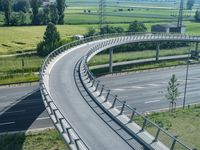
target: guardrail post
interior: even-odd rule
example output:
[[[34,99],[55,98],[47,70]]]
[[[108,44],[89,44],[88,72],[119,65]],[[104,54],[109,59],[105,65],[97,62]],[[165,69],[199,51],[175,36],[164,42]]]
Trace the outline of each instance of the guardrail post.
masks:
[[[62,129],[62,133],[65,133],[65,129],[62,123],[62,119],[65,119],[63,118],[59,118],[59,121]]]
[[[66,127],[66,131],[69,139],[69,144],[72,144],[72,139],[70,134],[69,131],[71,128],[72,127],[68,127],[67,129]]]
[[[157,142],[158,137],[160,132],[160,128],[158,128],[156,134],[155,138],[154,138],[153,142]]]
[[[78,143],[79,139],[75,139],[74,141],[75,143],[76,149],[79,150],[79,146]]]
[[[103,92],[104,88],[104,85],[102,85],[102,88],[99,96],[101,96]]]
[[[53,109],[52,112],[53,110],[53,115],[54,115],[56,120],[55,124],[59,123],[58,122],[57,116],[55,111],[57,110]]]
[[[99,81],[97,81],[97,85],[95,91],[97,91],[99,85]]]
[[[91,87],[93,87],[95,82],[95,79],[93,79],[93,81]]]
[[[108,98],[110,94],[111,89],[110,91],[109,89],[104,102],[107,102],[108,100]]]
[[[116,95],[112,105],[111,108],[114,108],[117,98],[117,95]]]
[[[123,112],[125,107],[126,101],[124,101],[120,112],[119,115],[122,115]]]
[[[175,146],[177,140],[175,140],[179,137],[178,136],[174,136],[174,139],[172,144],[170,150],[173,150]]]
[[[146,127],[147,121],[145,117],[142,128],[141,127],[141,131],[144,131],[145,125]]]
[[[136,108],[134,108],[134,110],[132,112],[129,122],[130,124],[132,122],[135,115]]]

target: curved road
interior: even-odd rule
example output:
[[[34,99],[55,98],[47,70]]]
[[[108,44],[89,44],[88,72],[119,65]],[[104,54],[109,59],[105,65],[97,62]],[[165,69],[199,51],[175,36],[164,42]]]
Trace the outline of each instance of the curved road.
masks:
[[[200,38],[196,37],[192,37],[185,35],[166,35],[162,34],[158,35],[148,34],[142,34],[138,36],[132,35],[134,36],[119,37],[101,40],[94,42],[89,43],[74,47],[58,56],[51,61],[46,70],[42,72],[44,76],[43,80],[46,88],[52,98],[57,106],[59,110],[65,118],[69,121],[71,125],[76,131],[83,140],[89,147],[89,149],[101,150],[112,149],[125,149],[123,150],[133,149],[127,141],[131,138],[121,138],[117,132],[106,124],[104,120],[99,117],[86,102],[83,98],[90,98],[87,93],[83,94],[87,96],[83,97],[81,94],[75,80],[75,75],[77,70],[75,70],[77,62],[85,55],[89,52],[90,48],[98,44],[97,49],[91,56],[90,58],[97,53],[105,49],[115,46],[127,43],[143,41],[175,41],[173,40],[182,41],[199,41]],[[137,142],[135,147],[134,145],[134,149],[144,149]],[[81,91],[81,92],[85,92],[85,90]]]
[[[53,99],[56,99],[56,103],[59,109],[63,114],[69,121],[79,134],[86,144],[90,146],[90,149],[100,150],[104,149],[105,150],[117,149],[121,150],[124,149],[128,150],[132,148],[109,127],[90,107],[84,100],[78,89],[75,84],[74,75],[73,71],[75,67],[75,65],[82,56],[86,54],[87,50],[92,46],[88,45],[85,45],[66,55],[55,64],[50,72],[49,81],[50,92]]]

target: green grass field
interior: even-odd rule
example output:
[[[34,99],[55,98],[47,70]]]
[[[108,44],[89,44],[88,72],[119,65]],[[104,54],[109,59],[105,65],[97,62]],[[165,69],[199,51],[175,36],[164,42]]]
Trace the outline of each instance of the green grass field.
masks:
[[[29,55],[31,56],[21,56],[13,57],[1,58],[0,61],[0,84],[8,84],[21,82],[38,81],[39,78],[37,74],[35,74],[35,72],[39,72],[39,70],[43,60],[43,58],[33,55]],[[22,61],[22,59],[24,62],[24,67]]]
[[[0,54],[8,54],[15,53],[18,51],[26,51],[35,49],[38,42],[42,40],[43,36],[46,26],[27,26],[23,27],[0,27]],[[95,25],[58,25],[57,27],[59,32],[60,32],[62,39],[66,39],[70,37],[69,36],[77,34],[82,34],[86,33],[88,28],[91,27],[97,28],[99,26]],[[184,23],[187,25],[187,33],[194,34],[200,34],[200,32],[199,23],[189,22],[188,21]],[[125,28],[126,29],[128,28],[128,24],[114,24],[114,26],[120,26]],[[146,23],[147,28],[148,26],[148,31],[150,31],[150,30],[152,23]]]
[[[48,130],[37,133],[18,134],[6,135],[1,135],[0,138],[0,149],[3,150],[69,150],[69,148],[67,147],[57,131],[55,130]]]
[[[161,68],[168,67],[183,65],[187,64],[185,62],[185,61],[176,60],[174,61],[160,61],[159,63],[155,63],[155,62],[139,64],[133,65],[132,64],[130,65],[117,66],[113,67],[113,73],[126,72],[142,71],[145,70]],[[99,76],[104,75],[108,73],[109,73],[109,69],[108,67],[106,68],[91,68],[91,70],[95,76]]]
[[[23,27],[0,27],[0,54],[7,54],[14,53],[18,51],[23,51],[32,50],[36,48],[37,43],[38,43],[42,40],[46,26],[25,26]],[[60,33],[62,39],[66,39],[73,35],[78,34],[83,34],[87,32],[87,27],[88,29],[89,25],[81,25],[77,26],[71,25],[57,25],[58,30]]]
[[[148,118],[158,124],[165,129],[167,129],[169,132],[170,133],[174,135],[178,135],[180,140],[184,142],[185,144],[190,146],[191,148],[195,148],[200,149],[199,136],[200,138],[200,132],[198,132],[200,129],[200,107],[199,105],[197,106],[190,106],[188,109],[187,106],[184,110],[180,108],[174,113],[167,112],[157,113],[153,113],[149,115],[148,114]],[[166,145],[171,146],[171,143],[169,139],[161,131],[161,135],[159,139],[159,140],[163,141]],[[156,131],[155,128],[151,127],[153,126],[149,124],[146,129],[148,131],[154,135],[155,135]],[[141,125],[142,123],[141,118],[135,118],[135,121],[139,124]],[[178,143],[177,146],[174,148],[177,150],[181,150],[183,149]]]
[[[113,61],[114,63],[119,62],[129,61],[134,60],[150,58],[155,58],[156,54],[156,51],[154,50],[147,50],[143,51],[122,52],[114,53],[113,56]],[[183,47],[183,48],[165,49],[164,51],[164,49],[160,51],[160,56],[167,56],[178,55],[187,54],[189,48],[187,47]],[[100,53],[92,58],[89,63],[89,66],[93,66],[97,65],[106,64],[109,62],[109,55],[107,54],[102,54]]]

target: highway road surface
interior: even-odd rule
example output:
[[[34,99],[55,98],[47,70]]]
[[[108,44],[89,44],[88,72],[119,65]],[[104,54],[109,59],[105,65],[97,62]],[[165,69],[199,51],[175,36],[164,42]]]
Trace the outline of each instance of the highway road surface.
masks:
[[[106,76],[98,78],[108,87],[111,88],[114,93],[119,95],[122,100],[127,100],[128,104],[132,107],[136,107],[138,111],[143,112],[162,109],[163,108],[168,108],[169,104],[165,97],[167,84],[172,74],[176,74],[179,81],[180,85],[179,89],[181,93],[179,98],[177,102],[180,107],[183,101],[183,94],[185,79],[186,66],[181,66],[170,69],[163,69],[155,71],[151,71],[135,73],[120,75]],[[45,109],[44,108],[40,93],[37,92],[38,88],[38,84],[29,85],[12,87],[0,87],[0,133],[7,132],[11,132],[24,130],[43,129],[49,127],[54,127]],[[187,104],[194,103],[200,103],[200,65],[191,65],[189,69],[188,88],[186,102]]]
[[[46,128],[53,127],[53,125],[44,107],[42,99],[39,91],[39,87],[37,83],[33,85],[29,85],[12,87],[0,87],[0,134],[8,132],[23,131],[38,129],[42,129]]]
[[[137,108],[138,111],[143,112],[163,109],[169,107],[169,102],[165,96],[167,93],[167,88],[168,82],[173,74],[177,75],[178,83],[180,84],[178,88],[180,93],[180,95],[177,101],[177,106],[182,106],[183,102],[186,73],[186,66],[179,66],[181,67],[176,67],[172,69],[162,69],[155,71],[155,70],[143,72],[127,74],[123,75],[118,75],[99,77],[100,81],[108,87],[113,93],[118,95],[121,100],[126,100],[128,104],[132,107]],[[200,65],[198,64],[189,66],[189,70],[187,90],[186,99],[186,104],[200,103]]]

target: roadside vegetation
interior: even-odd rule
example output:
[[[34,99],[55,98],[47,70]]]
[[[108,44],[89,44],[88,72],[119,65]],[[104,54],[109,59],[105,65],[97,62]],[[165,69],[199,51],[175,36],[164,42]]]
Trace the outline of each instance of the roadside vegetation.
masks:
[[[157,112],[152,113],[149,115],[147,115],[148,118],[159,125],[163,128],[170,132],[173,135],[178,135],[178,139],[179,139],[185,143],[189,144],[188,146],[192,148],[200,149],[199,136],[200,138],[200,132],[196,132],[200,130],[200,105],[196,105],[190,106],[190,105],[184,109],[180,108],[179,108],[174,112],[161,112],[157,113]],[[171,146],[170,140],[161,132],[160,131],[160,136],[159,140],[163,141],[166,145]],[[150,125],[147,125],[146,130],[152,134],[155,135],[156,131],[156,129]],[[137,117],[133,120],[135,121],[140,125],[142,125],[142,119],[139,117]],[[177,150],[181,150],[183,149],[178,143],[175,149]]]
[[[136,60],[141,59],[151,58],[155,58],[156,54],[156,50],[145,50],[141,51],[136,51],[122,52],[118,52],[113,54],[113,61],[114,63],[128,61]],[[188,47],[184,47],[180,48],[166,49],[160,50],[160,55],[161,57],[166,56],[172,56],[179,55],[188,54]],[[89,66],[92,66],[104,64],[108,64],[109,60],[109,54],[104,52],[97,55],[92,58],[89,63]]]
[[[152,62],[148,63],[137,64],[133,65],[134,64],[119,66],[113,67],[113,73],[126,72],[143,71],[143,70],[156,69],[160,68],[169,67],[184,65],[186,64],[186,60],[176,60],[172,61],[159,61],[159,63]],[[106,68],[91,68],[91,70],[95,76],[99,76],[104,75],[108,73],[109,73],[109,69],[108,67]]]
[[[0,58],[0,84],[7,84],[23,82],[38,81],[39,78],[37,73],[38,73],[43,60],[43,58],[38,56],[32,55],[26,55],[24,56],[18,56],[12,57]]]
[[[0,135],[0,149],[3,150],[69,150],[69,149],[64,142],[57,131],[54,129],[52,130],[46,130],[41,132],[35,133],[28,133],[24,134],[22,133],[6,135]]]

